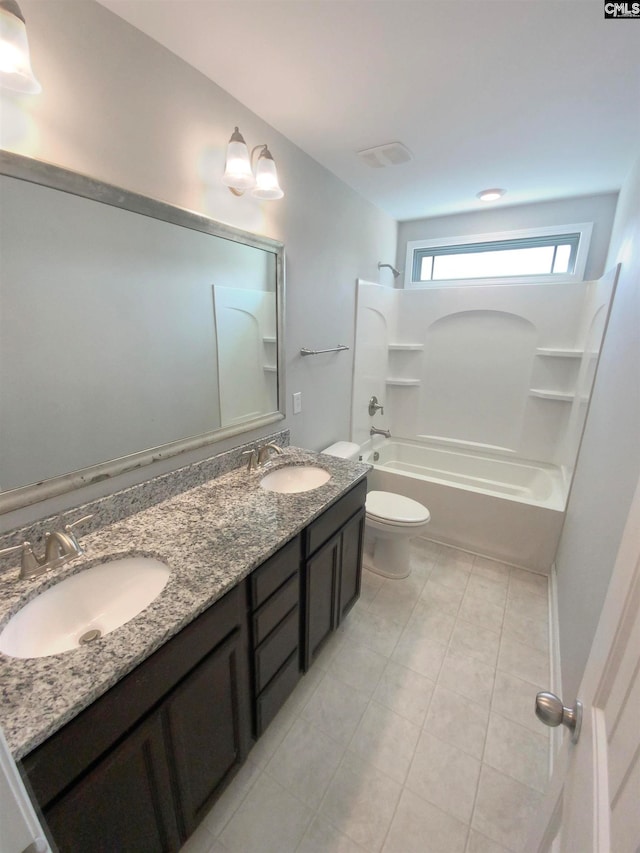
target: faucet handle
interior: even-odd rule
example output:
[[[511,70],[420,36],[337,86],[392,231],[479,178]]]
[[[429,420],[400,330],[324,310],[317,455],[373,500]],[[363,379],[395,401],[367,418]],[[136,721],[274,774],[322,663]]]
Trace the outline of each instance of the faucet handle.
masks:
[[[64,529],[68,532],[73,528],[93,518],[95,514],[88,514],[73,522],[66,525]]]
[[[76,535],[73,530],[73,528],[93,518],[94,514],[88,514],[75,521],[65,525],[63,529],[68,536],[76,552],[77,556],[86,552],[78,540]],[[48,539],[49,534],[47,534]]]
[[[65,525],[63,528],[78,545],[76,535],[72,532],[73,528],[93,518],[95,516],[92,514],[88,514],[75,521]]]
[[[243,452],[242,455],[244,457],[248,457],[247,471],[255,470],[258,466],[258,455],[255,449],[251,449]]]
[[[13,546],[8,547],[0,550],[0,557],[18,551],[23,551],[27,548],[31,547],[29,541],[25,541],[19,545]]]
[[[13,552],[21,551],[21,560],[20,579],[26,579],[41,574],[43,570],[42,563],[34,553],[30,542],[25,540],[22,544],[0,550],[0,556],[6,555]]]
[[[370,416],[374,416],[377,411],[379,411],[384,415],[384,409],[383,405],[379,405],[377,397],[374,395],[369,399],[368,410]]]

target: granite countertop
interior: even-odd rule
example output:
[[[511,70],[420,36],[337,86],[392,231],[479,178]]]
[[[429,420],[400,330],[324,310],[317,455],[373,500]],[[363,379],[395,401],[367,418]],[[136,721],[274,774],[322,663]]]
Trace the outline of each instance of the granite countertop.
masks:
[[[171,569],[170,581],[158,597],[131,621],[87,646],[41,658],[19,659],[0,654],[0,679],[2,694],[0,724],[15,758],[19,760],[95,700],[293,537],[368,472],[371,466],[289,447],[283,455],[259,470],[248,472],[244,467],[216,478],[85,536],[78,536],[87,554],[34,580],[19,580],[17,568],[0,575],[0,631],[15,612],[38,593],[62,579],[92,565],[130,555],[152,556],[164,561]],[[318,489],[296,494],[278,494],[258,487],[266,472],[287,464],[310,464],[329,470],[332,479]]]

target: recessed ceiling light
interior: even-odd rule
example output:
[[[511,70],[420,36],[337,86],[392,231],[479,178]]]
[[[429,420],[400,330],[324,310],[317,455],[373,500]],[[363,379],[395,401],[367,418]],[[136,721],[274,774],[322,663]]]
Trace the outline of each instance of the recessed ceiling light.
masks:
[[[489,188],[477,193],[477,198],[484,202],[488,202],[495,201],[499,199],[505,195],[506,190],[498,188]]]

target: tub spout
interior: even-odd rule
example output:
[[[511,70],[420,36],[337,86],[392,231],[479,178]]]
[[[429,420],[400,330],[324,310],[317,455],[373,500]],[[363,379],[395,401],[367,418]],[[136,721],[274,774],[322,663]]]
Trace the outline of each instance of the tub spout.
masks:
[[[379,429],[372,426],[370,430],[370,436],[378,435],[382,435],[386,438],[391,438],[390,430]]]

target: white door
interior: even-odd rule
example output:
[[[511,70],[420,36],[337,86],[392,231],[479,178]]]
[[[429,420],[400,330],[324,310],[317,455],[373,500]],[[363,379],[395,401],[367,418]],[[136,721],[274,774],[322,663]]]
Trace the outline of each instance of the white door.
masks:
[[[583,704],[582,728],[577,744],[571,744],[568,731],[557,759],[555,770],[526,848],[526,853],[538,853],[552,849],[562,853],[637,853],[640,848],[640,481],[627,520],[603,609],[578,695]]]

